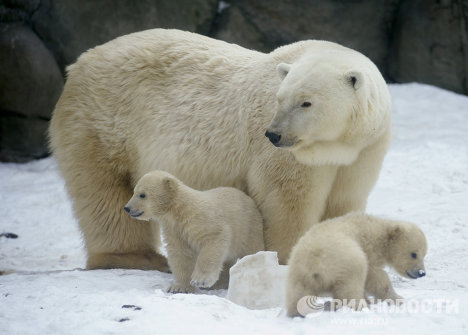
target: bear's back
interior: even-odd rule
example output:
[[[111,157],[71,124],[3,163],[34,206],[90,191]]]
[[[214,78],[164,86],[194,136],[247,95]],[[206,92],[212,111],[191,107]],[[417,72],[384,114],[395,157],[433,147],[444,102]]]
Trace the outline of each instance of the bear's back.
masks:
[[[220,187],[204,192],[209,194],[221,217],[229,225],[232,235],[231,239],[232,247],[232,251],[233,255],[248,254],[252,254],[264,249],[263,232],[263,219],[254,200],[238,189],[227,187]]]

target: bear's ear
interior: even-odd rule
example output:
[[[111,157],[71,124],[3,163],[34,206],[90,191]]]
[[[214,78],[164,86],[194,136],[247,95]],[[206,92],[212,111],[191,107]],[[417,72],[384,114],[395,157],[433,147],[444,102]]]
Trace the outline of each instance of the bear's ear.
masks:
[[[166,191],[170,193],[175,193],[177,186],[177,185],[174,179],[170,177],[165,177],[163,180],[163,184]]]
[[[345,73],[345,78],[348,83],[356,90],[357,90],[362,86],[364,82],[364,78],[363,74],[359,71],[354,70],[350,70]]]
[[[395,226],[397,227],[390,227],[388,230],[388,236],[389,240],[396,240],[400,237],[402,233],[402,228],[399,226]]]
[[[277,65],[276,69],[281,79],[285,79],[283,78],[287,75],[291,68],[291,65],[286,63],[281,63]]]

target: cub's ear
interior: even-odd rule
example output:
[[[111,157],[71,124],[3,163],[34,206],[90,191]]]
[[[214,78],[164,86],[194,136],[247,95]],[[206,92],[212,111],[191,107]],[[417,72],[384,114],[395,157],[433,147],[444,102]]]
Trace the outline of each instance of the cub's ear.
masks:
[[[388,230],[388,239],[391,240],[396,240],[401,236],[403,232],[401,227],[397,226],[395,227],[390,227]]]
[[[276,69],[281,79],[285,79],[283,78],[287,75],[291,68],[291,65],[286,63],[281,63],[277,65]]]
[[[173,193],[175,192],[177,188],[177,184],[175,180],[173,178],[169,177],[165,177],[163,180],[163,184],[167,192]]]
[[[359,71],[354,70],[350,70],[345,73],[345,78],[348,83],[356,90],[358,90],[364,83],[364,78],[363,74]]]

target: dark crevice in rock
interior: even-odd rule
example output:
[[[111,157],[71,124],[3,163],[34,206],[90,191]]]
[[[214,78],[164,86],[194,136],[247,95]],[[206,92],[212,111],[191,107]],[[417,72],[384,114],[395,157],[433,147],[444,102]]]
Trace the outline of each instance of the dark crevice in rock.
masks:
[[[0,112],[0,118],[3,117],[14,117],[22,119],[37,120],[46,121],[46,122],[50,121],[50,117],[45,117],[38,115],[25,115],[19,112],[9,110],[1,109]]]
[[[221,1],[218,0],[216,4],[217,5],[217,9],[214,15],[211,20],[207,33],[207,36],[212,37],[214,37],[219,28],[220,21],[220,17],[222,13],[223,12],[219,10],[221,2]]]
[[[464,0],[458,0],[458,12],[460,19],[460,38],[461,46],[464,62],[464,69],[463,88],[465,93],[468,94],[468,29],[468,1]]]
[[[386,54],[384,60],[385,68],[384,72],[387,82],[394,83],[397,81],[392,77],[390,69],[389,70],[391,59],[391,51],[395,46],[394,44],[396,39],[395,32],[395,27],[397,23],[398,18],[400,14],[402,3],[405,0],[397,0],[392,11],[391,20],[389,20],[389,25],[387,28],[388,37],[387,42],[387,49]]]

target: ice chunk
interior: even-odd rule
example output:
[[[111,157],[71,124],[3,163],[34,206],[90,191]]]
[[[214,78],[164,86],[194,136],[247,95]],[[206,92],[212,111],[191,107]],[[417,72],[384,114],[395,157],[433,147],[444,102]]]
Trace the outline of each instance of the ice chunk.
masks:
[[[253,309],[265,309],[285,306],[284,305],[287,270],[287,266],[278,264],[277,252],[265,251],[261,251],[254,255],[248,255],[237,261],[235,265],[231,267],[230,272],[229,288],[226,298],[237,304]]]

